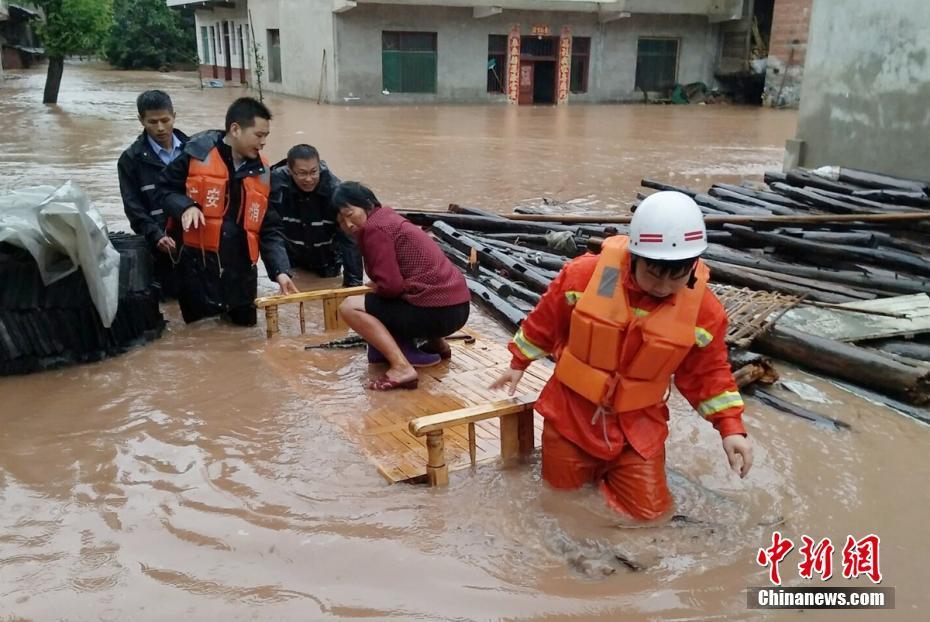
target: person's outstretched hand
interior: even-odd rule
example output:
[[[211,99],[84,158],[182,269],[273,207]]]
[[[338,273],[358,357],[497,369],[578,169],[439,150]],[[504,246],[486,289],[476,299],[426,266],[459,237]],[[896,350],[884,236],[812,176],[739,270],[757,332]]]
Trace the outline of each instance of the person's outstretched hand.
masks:
[[[747,438],[740,434],[736,434],[723,437],[723,448],[727,456],[730,467],[744,479],[749,472],[753,462],[753,449],[751,441]]]
[[[514,396],[518,384],[524,375],[524,370],[517,370],[508,368],[488,387],[491,389],[501,389],[505,387],[509,384],[509,395]]]
[[[286,273],[282,273],[276,278],[279,285],[281,294],[295,294],[300,292],[291,278]]]

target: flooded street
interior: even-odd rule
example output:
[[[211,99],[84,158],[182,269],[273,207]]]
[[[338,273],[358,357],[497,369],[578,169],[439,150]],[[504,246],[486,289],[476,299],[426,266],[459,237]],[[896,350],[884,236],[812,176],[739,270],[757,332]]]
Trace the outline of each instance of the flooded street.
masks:
[[[369,373],[362,349],[304,352],[294,313],[282,313],[282,335],[266,342],[263,324],[246,330],[209,320],[185,327],[175,303],[163,307],[169,325],[162,339],[112,360],[23,377],[0,378],[0,620],[431,620],[692,620],[925,619],[930,602],[921,564],[930,554],[926,522],[930,507],[929,428],[786,365],[779,366],[784,378],[807,382],[823,392],[823,403],[793,400],[851,425],[850,431],[827,429],[748,400],[745,421],[756,446],[756,464],[746,481],[729,472],[717,433],[675,395],[667,449],[670,485],[679,511],[695,521],[637,529],[621,527],[593,489],[558,494],[541,485],[538,453],[530,465],[453,472],[447,490],[386,483],[339,421],[355,415],[338,408],[340,397],[357,395]],[[408,107],[323,107],[298,99],[266,97],[275,117],[266,154],[274,162],[295,142],[313,143],[340,178],[365,180],[385,203],[409,209],[443,209],[451,202],[503,211],[544,197],[592,211],[625,211],[646,176],[704,189],[713,181],[734,181],[780,167],[785,139],[794,136],[794,112],[724,106]],[[133,100],[144,88],[165,88],[174,98],[180,129],[189,133],[221,125],[226,107],[242,89],[200,89],[194,75],[122,72],[68,65],[58,108],[40,105],[44,72],[9,72],[0,92],[0,190],[73,179],[89,192],[113,230],[128,229],[119,199],[115,160],[140,130]],[[776,528],[800,545],[801,535],[834,539],[834,587],[870,586],[869,579],[843,580],[841,550],[847,536],[880,535],[883,586],[896,588],[895,611],[757,611],[746,609],[746,587],[767,585],[767,571],[754,562]],[[503,342],[510,335],[475,311],[468,327]],[[800,585],[797,549],[780,566],[787,585]],[[309,309],[309,333],[322,331],[322,313]],[[296,370],[290,362],[303,356],[307,366]],[[618,556],[644,568],[635,573]]]

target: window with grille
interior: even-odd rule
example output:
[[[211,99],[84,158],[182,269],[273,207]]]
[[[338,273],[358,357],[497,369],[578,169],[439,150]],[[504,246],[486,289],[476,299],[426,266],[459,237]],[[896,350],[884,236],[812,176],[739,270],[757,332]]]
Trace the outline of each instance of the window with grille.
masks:
[[[281,82],[282,80],[280,29],[267,29],[268,69],[268,78],[269,82]]]
[[[590,37],[572,37],[571,58],[570,87],[571,93],[586,93],[588,89],[588,77],[590,62],[590,47],[591,41]]]
[[[209,26],[210,48],[210,53],[212,64],[217,65],[216,40],[216,35],[215,26]]]
[[[508,35],[489,35],[488,42],[487,79],[487,92],[492,93],[501,93],[505,92],[505,80],[507,57],[508,39]]]
[[[437,34],[433,32],[406,32],[384,31],[382,35],[382,67],[383,89],[389,92],[404,93],[435,93],[437,81]]]
[[[671,89],[677,83],[677,72],[679,45],[679,39],[641,38],[638,42],[636,74],[636,88],[648,91],[659,91]]]
[[[206,26],[201,26],[201,36],[202,48],[203,52],[201,57],[203,64],[211,64],[210,46],[209,39],[208,30]]]

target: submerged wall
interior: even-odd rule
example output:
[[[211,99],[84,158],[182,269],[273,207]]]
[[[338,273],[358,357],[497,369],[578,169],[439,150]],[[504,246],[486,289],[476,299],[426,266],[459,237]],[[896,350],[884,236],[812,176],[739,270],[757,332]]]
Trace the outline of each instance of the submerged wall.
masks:
[[[810,167],[831,164],[867,169],[893,175],[922,179],[930,179],[930,85],[930,5],[926,0],[897,0],[893,2],[876,2],[872,0],[818,0],[814,4],[798,124],[798,163]]]

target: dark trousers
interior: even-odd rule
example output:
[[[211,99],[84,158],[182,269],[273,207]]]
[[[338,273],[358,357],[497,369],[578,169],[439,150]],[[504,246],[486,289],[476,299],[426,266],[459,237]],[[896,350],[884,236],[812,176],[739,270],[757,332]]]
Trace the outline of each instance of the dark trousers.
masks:
[[[254,265],[237,262],[223,266],[215,253],[204,253],[193,247],[184,247],[178,264],[179,282],[178,300],[184,322],[191,323],[207,317],[221,316],[234,324],[253,327],[257,322],[257,313],[254,303],[257,292],[257,270]]]
[[[340,230],[335,236],[335,240],[340,253],[343,269],[343,287],[363,285],[363,262],[361,253],[355,240]]]
[[[160,299],[163,301],[178,298],[179,285],[177,271],[172,256],[157,249],[152,250],[153,270],[153,287],[158,290]]]
[[[332,237],[332,243],[321,246],[313,246],[308,243],[298,245],[290,242],[287,246],[288,254],[291,264],[314,273],[323,278],[329,278],[337,276],[342,269],[343,287],[363,285],[363,262],[361,253],[354,239],[340,230]]]

